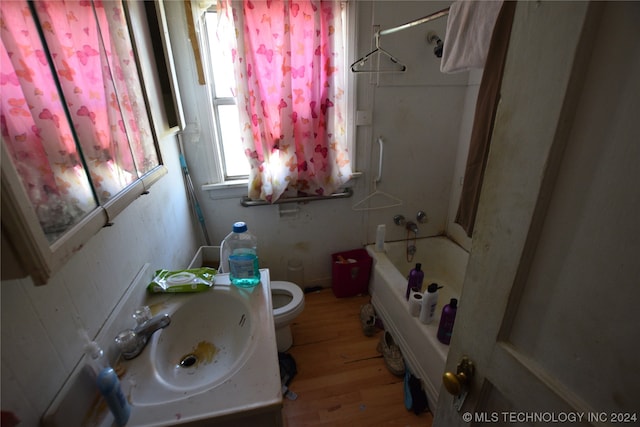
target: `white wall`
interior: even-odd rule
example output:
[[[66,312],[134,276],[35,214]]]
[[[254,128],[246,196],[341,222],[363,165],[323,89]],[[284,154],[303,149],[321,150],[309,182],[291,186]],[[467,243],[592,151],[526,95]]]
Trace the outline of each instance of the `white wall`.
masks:
[[[468,73],[445,75],[439,72],[439,61],[433,54],[433,47],[426,42],[426,33],[432,29],[444,38],[446,19],[441,19],[405,31],[382,37],[382,46],[408,66],[405,74],[357,75],[357,109],[372,113],[373,125],[357,128],[355,169],[365,174],[352,183],[355,193],[352,198],[295,205],[291,203],[284,208],[299,208],[298,214],[279,215],[279,205],[245,208],[240,205],[240,198],[247,190],[201,191],[200,198],[208,224],[212,242],[217,245],[230,230],[233,221],[244,220],[258,237],[261,265],[271,268],[274,279],[286,279],[286,262],[294,256],[303,260],[305,272],[305,285],[330,286],[330,255],[334,252],[352,249],[374,241],[377,224],[386,224],[388,240],[406,239],[406,229],[394,225],[392,218],[397,213],[415,221],[418,210],[425,210],[430,221],[420,226],[420,236],[443,234],[447,228],[450,201],[463,111],[471,104],[471,115],[475,102],[467,100]],[[181,94],[189,101],[185,108],[186,121],[199,130],[199,135],[188,135],[185,139],[188,162],[197,187],[211,182],[212,157],[208,152],[212,132],[207,115],[207,90],[205,86],[194,86],[195,76],[192,50],[184,31],[185,22],[181,2],[173,2],[167,5],[174,51],[181,55],[178,62]],[[357,50],[350,55],[351,62],[369,52],[373,38],[372,22],[384,29],[417,19],[448,6],[450,2],[412,1],[357,1]],[[377,188],[403,200],[403,206],[367,212],[354,211],[351,206],[373,192],[371,183],[378,170],[378,150],[376,140],[381,135],[385,142],[383,177]]]
[[[151,271],[162,268],[185,268],[199,245],[189,211],[174,137],[170,137],[161,142],[162,155],[169,173],[152,186],[148,195],[142,196],[115,218],[113,226],[104,228],[87,243],[45,286],[35,287],[29,279],[3,281],[0,286],[1,295],[2,363],[1,380],[2,410],[13,411],[22,421],[21,426],[35,425],[84,353],[78,336],[77,329],[86,329],[90,336],[95,336],[144,263],[151,263]]]

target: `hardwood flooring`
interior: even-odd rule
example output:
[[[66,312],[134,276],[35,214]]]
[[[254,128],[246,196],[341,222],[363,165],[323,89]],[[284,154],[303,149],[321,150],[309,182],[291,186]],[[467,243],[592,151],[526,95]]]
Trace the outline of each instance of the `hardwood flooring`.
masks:
[[[288,387],[299,396],[294,400],[284,399],[283,417],[285,427],[316,426],[432,426],[432,414],[427,412],[417,415],[405,408],[403,378],[392,375],[385,366],[382,355],[375,350],[382,331],[371,337],[367,337],[363,334],[359,318],[360,307],[369,302],[369,295],[337,299],[329,288],[305,295],[305,310],[291,325],[294,344],[289,351],[297,363],[297,374]]]

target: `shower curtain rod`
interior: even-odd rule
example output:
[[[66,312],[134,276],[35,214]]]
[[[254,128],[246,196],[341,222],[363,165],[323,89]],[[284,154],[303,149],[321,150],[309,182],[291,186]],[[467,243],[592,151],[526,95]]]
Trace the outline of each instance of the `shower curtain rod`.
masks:
[[[449,7],[446,8],[423,17],[396,27],[379,31],[378,30],[376,34],[379,36],[390,34],[410,28],[445,16],[449,15]]]

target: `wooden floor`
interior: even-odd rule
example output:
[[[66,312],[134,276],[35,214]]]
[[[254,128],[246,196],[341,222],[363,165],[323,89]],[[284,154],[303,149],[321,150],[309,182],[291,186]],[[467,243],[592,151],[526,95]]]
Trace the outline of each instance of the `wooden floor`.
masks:
[[[330,289],[305,294],[305,309],[292,325],[294,344],[289,351],[296,361],[298,372],[288,387],[299,396],[294,400],[284,399],[283,419],[286,427],[315,426],[432,426],[432,414],[428,412],[416,415],[404,407],[403,378],[394,376],[387,370],[382,357],[376,350],[382,331],[369,338],[363,334],[359,319],[360,307],[370,301],[368,295],[348,298],[336,298]]]

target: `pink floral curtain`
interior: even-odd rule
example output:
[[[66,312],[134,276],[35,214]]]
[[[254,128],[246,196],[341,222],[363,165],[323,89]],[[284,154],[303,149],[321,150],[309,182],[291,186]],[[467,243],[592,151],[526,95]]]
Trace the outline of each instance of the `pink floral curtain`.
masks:
[[[305,194],[328,195],[345,183],[351,176],[351,168],[346,139],[346,101],[343,62],[345,53],[343,36],[342,3],[338,1],[300,0],[240,1],[222,0],[218,2],[220,39],[234,42],[229,46],[236,75],[236,95],[240,113],[242,143],[251,166],[248,197],[273,202],[281,196]]]
[[[142,93],[128,30],[121,1],[92,1],[69,0],[33,2],[33,11],[27,1],[0,1],[2,45],[0,49],[1,89],[0,113],[2,138],[46,233],[64,229],[101,203],[105,202],[159,163]],[[49,61],[53,61],[54,77]],[[40,34],[44,37],[44,46]]]

